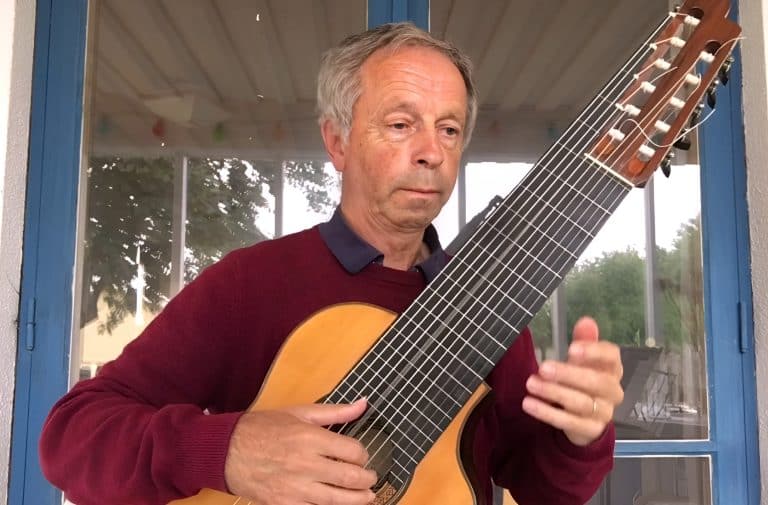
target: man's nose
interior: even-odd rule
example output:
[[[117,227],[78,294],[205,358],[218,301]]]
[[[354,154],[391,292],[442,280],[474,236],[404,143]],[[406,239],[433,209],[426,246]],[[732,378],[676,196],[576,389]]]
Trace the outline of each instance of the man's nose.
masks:
[[[417,133],[414,155],[417,163],[424,168],[437,168],[443,161],[444,155],[442,145],[440,144],[439,133],[436,129],[426,128]]]

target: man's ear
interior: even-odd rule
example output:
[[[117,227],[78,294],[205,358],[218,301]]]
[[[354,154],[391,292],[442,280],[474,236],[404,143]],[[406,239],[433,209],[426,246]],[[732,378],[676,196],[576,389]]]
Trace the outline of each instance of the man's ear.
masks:
[[[346,147],[340,127],[333,120],[327,119],[321,123],[321,133],[329,158],[338,172],[343,172],[345,167],[345,149]]]

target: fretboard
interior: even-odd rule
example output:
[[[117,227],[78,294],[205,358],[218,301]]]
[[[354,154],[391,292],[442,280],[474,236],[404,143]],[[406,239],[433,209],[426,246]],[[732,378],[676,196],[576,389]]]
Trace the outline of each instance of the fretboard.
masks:
[[[360,438],[373,429],[386,435],[395,448],[393,473],[403,484],[440,435],[553,292],[633,185],[589,154],[589,149],[618,115],[615,103],[633,82],[633,73],[648,55],[647,43],[630,59],[528,173],[515,189],[491,212],[441,272],[391,326],[325,401],[332,403],[349,402],[366,395],[370,408],[360,420],[345,426],[342,432]]]

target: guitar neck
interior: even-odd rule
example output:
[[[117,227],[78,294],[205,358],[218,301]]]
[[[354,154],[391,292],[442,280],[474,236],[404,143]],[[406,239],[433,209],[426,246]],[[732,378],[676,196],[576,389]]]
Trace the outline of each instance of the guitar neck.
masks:
[[[352,437],[364,432],[375,423],[399,450],[397,465],[405,474],[411,472],[562,280],[632,187],[643,184],[661,161],[691,112],[736,41],[730,38],[710,54],[709,31],[723,30],[726,37],[738,35],[738,27],[723,23],[723,5],[717,0],[698,0],[711,4],[712,18],[695,19],[690,15],[672,13],[665,19],[534,166],[516,188],[486,218],[438,276],[386,332],[329,397],[326,402],[347,402],[363,396],[369,397],[369,412],[360,420],[343,428]],[[669,42],[696,26],[687,48]],[[703,76],[691,73],[701,58],[710,67]],[[686,84],[693,82],[692,89],[680,94]]]

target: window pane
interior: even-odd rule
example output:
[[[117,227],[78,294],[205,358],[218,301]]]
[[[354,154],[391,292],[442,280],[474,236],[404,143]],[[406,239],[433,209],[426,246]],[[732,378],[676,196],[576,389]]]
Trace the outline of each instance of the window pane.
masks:
[[[640,458],[616,458],[613,470],[588,505],[708,505],[712,503],[710,481],[710,459],[706,457],[642,457]]]
[[[530,323],[539,358],[564,358],[573,325],[579,316],[592,315],[598,320],[602,337],[620,344],[625,365],[626,400],[616,413],[618,436],[623,439],[700,439],[708,437],[708,417],[702,277],[697,139],[693,137],[690,151],[677,151],[671,179],[662,179],[631,192],[578,262],[559,290]],[[472,57],[481,102],[476,130],[464,158],[466,165],[466,198],[458,203],[469,221],[495,195],[505,196],[529,166],[539,158],[670,9],[667,0],[622,5],[621,9],[586,9],[578,3],[491,1],[480,4],[466,0],[434,0],[430,1],[431,31],[455,42]]]
[[[261,2],[191,0],[92,0],[89,5],[88,74],[86,79],[84,157],[78,274],[79,329],[73,339],[72,381],[93,376],[102,364],[114,358],[152,319],[182,285],[232,249],[305,228],[329,217],[339,197],[338,179],[325,154],[317,126],[315,108],[316,75],[322,51],[366,26],[366,3],[342,0],[319,2],[296,0]]]
[[[625,400],[615,412],[618,437],[624,439],[700,439],[708,437],[704,315],[703,306],[699,187],[699,171],[697,165],[673,166],[674,173],[671,179],[656,179],[649,187],[630,196],[597,237],[593,247],[587,250],[565,281],[567,319],[569,327],[583,314],[593,315],[600,324],[602,337],[620,344],[625,371],[624,376]]]

